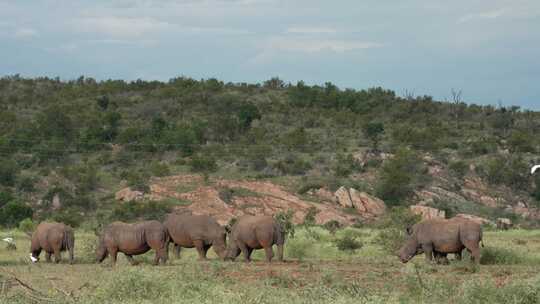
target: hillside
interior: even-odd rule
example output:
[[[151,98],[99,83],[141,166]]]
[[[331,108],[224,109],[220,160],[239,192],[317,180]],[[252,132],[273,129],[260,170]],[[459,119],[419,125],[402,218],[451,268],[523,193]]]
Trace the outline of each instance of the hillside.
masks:
[[[540,176],[529,175],[530,165],[540,163],[539,150],[540,113],[509,107],[466,104],[456,91],[452,102],[438,102],[427,96],[398,97],[394,92],[380,88],[361,90],[343,90],[330,83],[320,86],[308,86],[303,83],[287,84],[276,78],[260,84],[226,83],[213,79],[199,81],[182,77],[163,82],[109,80],[100,82],[84,77],[71,81],[45,78],[27,79],[16,76],[0,78],[0,219],[3,226],[16,226],[27,217],[39,220],[50,218],[88,227],[115,219],[129,220],[158,217],[171,209],[189,209],[195,212],[211,212],[224,223],[232,217],[247,213],[275,213],[292,209],[294,222],[301,223],[307,215],[320,224],[333,220],[346,224],[368,223],[380,216],[355,205],[348,206],[339,200],[339,188],[369,197],[364,203],[383,200],[387,208],[420,204],[444,210],[447,216],[463,213],[477,215],[492,220],[504,216],[524,226],[536,226],[540,217]],[[120,202],[117,192],[127,187],[136,192],[133,202]]]

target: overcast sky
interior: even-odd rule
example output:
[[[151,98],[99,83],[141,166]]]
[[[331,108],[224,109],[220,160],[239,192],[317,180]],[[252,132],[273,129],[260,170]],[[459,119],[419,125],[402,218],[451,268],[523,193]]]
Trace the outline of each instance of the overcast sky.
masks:
[[[46,76],[70,79],[85,75],[99,79],[152,79],[163,80],[182,75],[199,79],[215,77],[226,82],[260,82],[275,76],[294,83],[300,79],[315,85],[330,81],[342,88],[364,88],[380,85],[402,95],[407,89],[418,95],[429,94],[440,100],[448,99],[452,88],[461,89],[466,102],[486,104],[520,105],[527,108],[540,109],[540,0],[347,0],[337,1],[299,0],[208,0],[200,1],[178,0],[85,0],[0,0],[0,75]]]

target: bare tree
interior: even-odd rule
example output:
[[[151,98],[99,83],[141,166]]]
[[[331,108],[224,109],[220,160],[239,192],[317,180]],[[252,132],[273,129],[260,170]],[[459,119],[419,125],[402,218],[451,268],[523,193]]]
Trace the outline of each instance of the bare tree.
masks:
[[[459,122],[460,116],[462,112],[464,103],[463,104],[462,95],[462,90],[457,90],[453,88],[451,90],[452,99],[451,104],[452,102],[452,114],[455,121],[457,127],[459,126]]]

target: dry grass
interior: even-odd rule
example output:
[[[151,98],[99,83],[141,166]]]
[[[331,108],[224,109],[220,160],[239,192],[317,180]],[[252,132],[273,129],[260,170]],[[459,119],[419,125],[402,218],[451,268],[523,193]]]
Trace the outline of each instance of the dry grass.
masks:
[[[17,240],[17,251],[8,251],[0,244],[0,303],[54,302],[111,303],[217,303],[307,303],[320,302],[327,303],[426,302],[431,299],[440,302],[495,302],[536,303],[540,298],[538,275],[540,268],[540,231],[527,231],[485,232],[486,249],[495,252],[510,252],[520,259],[500,259],[503,264],[495,263],[474,267],[466,260],[461,262],[453,261],[447,266],[426,264],[421,256],[406,264],[401,264],[396,257],[388,255],[371,243],[378,231],[363,229],[359,234],[365,246],[353,253],[347,253],[337,250],[332,236],[323,229],[311,228],[316,230],[316,236],[303,230],[298,231],[296,238],[289,241],[292,247],[302,244],[311,243],[301,260],[290,259],[283,263],[264,264],[262,252],[255,252],[255,262],[248,264],[241,262],[220,262],[210,250],[210,261],[199,262],[193,249],[184,250],[180,260],[171,259],[167,266],[151,266],[152,252],[135,258],[142,263],[137,266],[130,266],[121,254],[117,267],[112,267],[107,259],[102,265],[93,264],[93,252],[96,237],[92,233],[76,231],[76,265],[44,263],[30,264],[28,257],[29,240],[21,231],[0,231],[0,237],[11,236]],[[32,288],[35,292],[13,281],[13,277]],[[515,244],[512,239],[521,239],[520,244]],[[347,232],[338,231],[336,238]]]

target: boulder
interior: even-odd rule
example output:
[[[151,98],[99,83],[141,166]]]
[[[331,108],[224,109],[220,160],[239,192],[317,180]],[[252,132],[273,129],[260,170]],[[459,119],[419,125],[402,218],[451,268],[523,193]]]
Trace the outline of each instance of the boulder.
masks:
[[[115,197],[116,200],[124,202],[130,202],[128,201],[138,200],[142,199],[144,194],[140,191],[133,190],[129,187],[128,187],[116,192]]]
[[[62,206],[59,194],[57,192],[53,197],[51,205],[53,210],[57,210],[61,208]]]
[[[370,195],[364,192],[360,192],[353,188],[349,189],[349,195],[352,203],[354,207],[362,217],[366,218],[370,218],[379,216],[384,214],[386,210],[386,206],[384,202],[380,199],[376,197]]]
[[[512,223],[510,219],[506,218],[497,218],[496,223],[498,229],[507,230],[512,227]]]
[[[430,207],[419,205],[411,205],[410,209],[412,213],[417,215],[421,215],[422,219],[423,220],[440,218],[443,219],[445,218],[445,211]]]
[[[458,214],[454,217],[457,218],[461,218],[470,220],[477,223],[481,225],[493,225],[493,222],[489,220],[478,216],[467,214]]]
[[[347,208],[351,208],[353,207],[353,203],[349,192],[348,189],[342,186],[334,193],[336,200],[342,207]]]

